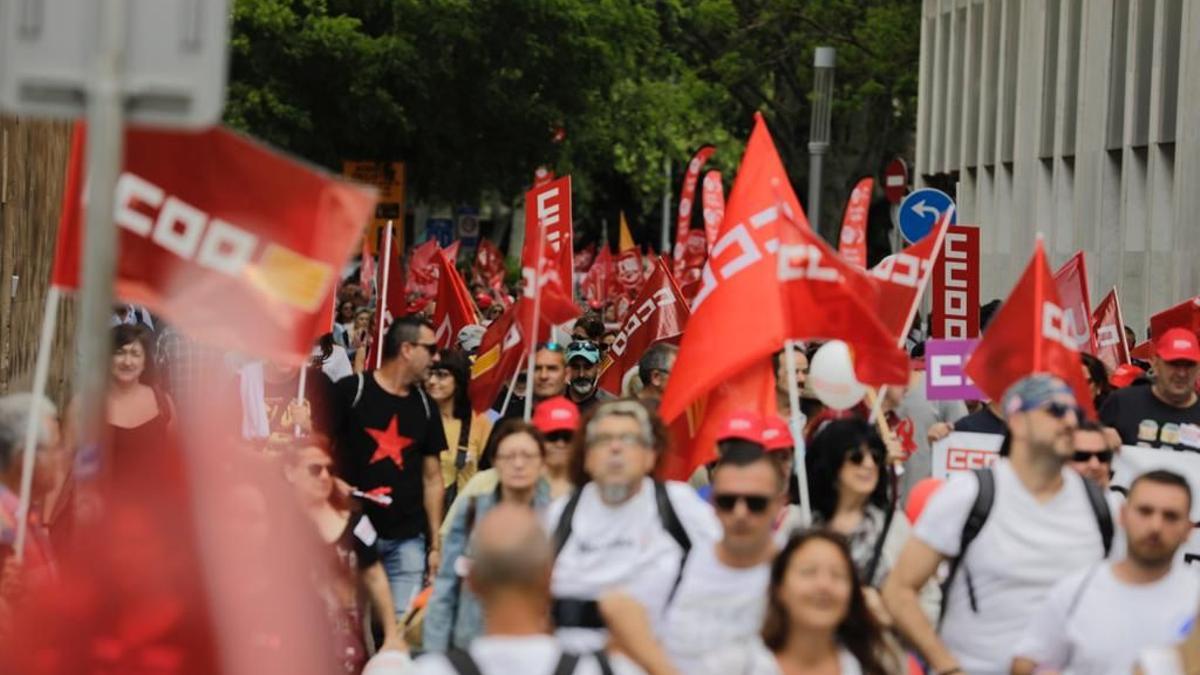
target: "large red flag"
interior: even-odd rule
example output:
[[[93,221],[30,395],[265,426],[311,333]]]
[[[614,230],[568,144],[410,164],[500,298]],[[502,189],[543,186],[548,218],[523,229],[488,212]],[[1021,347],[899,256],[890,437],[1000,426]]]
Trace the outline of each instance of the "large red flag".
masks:
[[[377,200],[372,190],[334,178],[286,158],[248,138],[218,127],[197,133],[126,129],[125,164],[116,186],[115,222],[120,237],[115,293],[125,301],[144,305],[198,340],[256,356],[289,361],[307,358],[314,338],[328,332],[330,295],[339,269],[350,254]],[[57,246],[64,255],[80,252],[82,212],[69,194],[60,237],[75,238]],[[68,283],[78,262],[57,261],[56,282]],[[86,183],[78,173],[67,184],[82,186]],[[81,154],[84,147],[82,129],[77,139]],[[81,173],[83,160],[70,162]]]
[[[1200,335],[1200,296],[1197,296],[1151,316],[1149,323],[1152,338],[1156,338],[1171,328],[1180,327],[1186,328]]]
[[[439,348],[447,348],[454,344],[459,331],[466,325],[478,323],[475,306],[465,283],[446,253],[442,251],[435,256],[435,263],[439,268],[438,290],[432,320],[435,332],[435,337]]]
[[[874,182],[874,178],[866,177],[860,180],[852,191],[845,208],[840,237],[839,252],[850,263],[866,269],[867,262],[867,219]]]
[[[1039,237],[1032,259],[1014,289],[995,315],[963,371],[992,399],[999,402],[1009,386],[1026,376],[1039,373],[1051,374],[1065,381],[1075,392],[1078,403],[1091,417],[1095,415],[1092,397],[1082,373],[1082,362],[1072,337],[1076,332],[1070,324],[1070,315],[1062,306],[1045,254],[1042,242]]]
[[[518,368],[522,366],[526,352],[525,340],[517,319],[526,300],[520,297],[516,304],[508,309],[488,327],[481,341],[477,356],[472,366],[469,393],[473,409],[478,412],[486,411],[495,401],[499,393]]]
[[[684,256],[695,200],[695,192],[701,169],[715,151],[715,147],[707,144],[700,147],[693,156],[686,169],[681,187],[680,199],[678,211],[674,254],[675,258],[675,270],[677,274],[681,273],[685,266]]]
[[[1092,335],[1097,347],[1096,356],[1102,360],[1111,372],[1121,365],[1130,363],[1130,347],[1127,343],[1116,287],[1113,287],[1096,308],[1092,316],[1091,325]]]
[[[898,340],[876,316],[879,292],[874,280],[866,271],[842,258],[819,236],[808,227],[802,213],[797,222],[791,215],[799,206],[788,185],[780,205],[788,221],[781,230],[781,244],[779,248],[779,279],[782,286],[784,313],[788,320],[788,337],[800,341],[840,339],[850,345],[854,351],[856,377],[859,381],[874,386],[908,384],[908,359]]]
[[[1096,347],[1090,326],[1092,314],[1088,289],[1085,256],[1083,251],[1079,251],[1054,274],[1058,293],[1064,310],[1070,313],[1070,324],[1074,332],[1071,336],[1079,351],[1096,354]]]
[[[785,332],[780,286],[777,279],[775,250],[779,239],[779,210],[776,186],[787,182],[786,173],[760,113],[755,115],[755,122],[722,223],[721,232],[704,269],[702,286],[694,301],[687,331],[683,335],[679,354],[659,411],[666,422],[674,422],[690,408],[706,408],[687,431],[691,441],[674,449],[680,455],[669,460],[676,469],[667,472],[668,477],[682,477],[712,454],[711,440],[721,420],[717,414],[734,395],[741,407],[764,414],[775,412],[773,373],[770,368],[770,355],[782,346]],[[755,376],[766,363],[765,379]]]
[[[424,298],[430,298],[437,294],[438,268],[435,257],[441,249],[436,239],[428,239],[412,249],[407,271],[406,287],[408,291],[413,292]]]
[[[895,338],[898,345],[903,344],[922,298],[938,253],[942,251],[944,238],[949,227],[951,212],[946,211],[932,233],[900,252],[887,257],[871,270],[871,274],[876,280],[879,291],[877,315],[882,323]]]
[[[687,304],[674,280],[666,263],[661,257],[655,261],[653,274],[634,303],[612,346],[607,352],[600,366],[599,387],[619,396],[624,375],[635,366],[642,355],[650,346],[658,342],[677,339],[683,332],[689,315]]]
[[[86,136],[83,125],[77,122],[73,127],[64,191],[50,284],[64,290],[74,290],[80,286],[80,252],[81,238],[78,229],[82,221],[82,206]]]
[[[571,177],[566,176],[530,190],[525,194],[526,231],[522,254],[522,273],[526,303],[520,319],[523,331],[529,331],[532,325],[535,306],[535,288],[540,293],[539,320],[543,327],[565,323],[579,316],[581,312],[572,299],[573,267],[571,193]],[[542,328],[534,341],[541,339]]]
[[[719,232],[720,224],[724,217],[725,205],[725,198],[721,172],[714,170],[706,173],[702,185],[702,199],[703,217],[705,224],[705,234],[707,249],[711,250],[716,241]]]

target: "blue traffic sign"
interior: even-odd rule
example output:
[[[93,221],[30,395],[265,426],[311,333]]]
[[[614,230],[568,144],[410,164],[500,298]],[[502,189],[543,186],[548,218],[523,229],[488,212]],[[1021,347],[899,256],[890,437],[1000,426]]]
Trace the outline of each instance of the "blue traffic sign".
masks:
[[[940,217],[954,203],[950,196],[940,190],[929,188],[923,188],[908,194],[900,204],[898,217],[900,232],[909,243],[915,243],[930,233]],[[951,224],[957,224],[957,208],[951,218]]]

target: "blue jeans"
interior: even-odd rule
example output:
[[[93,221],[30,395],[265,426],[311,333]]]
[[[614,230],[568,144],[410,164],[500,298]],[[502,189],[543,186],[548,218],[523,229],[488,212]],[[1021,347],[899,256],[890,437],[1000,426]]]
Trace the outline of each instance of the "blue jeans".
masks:
[[[424,534],[411,538],[402,540],[378,539],[377,545],[388,579],[397,617],[402,620],[412,599],[422,586],[426,564],[426,550]]]

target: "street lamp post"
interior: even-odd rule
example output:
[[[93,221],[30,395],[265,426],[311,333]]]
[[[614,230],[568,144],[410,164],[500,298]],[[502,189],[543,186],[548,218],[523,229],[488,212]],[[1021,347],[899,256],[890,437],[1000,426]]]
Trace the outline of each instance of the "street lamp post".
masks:
[[[817,47],[814,56],[814,80],[809,148],[810,156],[810,168],[808,198],[808,216],[812,229],[820,235],[820,214],[823,155],[827,152],[830,142],[830,127],[835,61],[835,50],[831,47]],[[825,238],[832,241],[832,234]]]

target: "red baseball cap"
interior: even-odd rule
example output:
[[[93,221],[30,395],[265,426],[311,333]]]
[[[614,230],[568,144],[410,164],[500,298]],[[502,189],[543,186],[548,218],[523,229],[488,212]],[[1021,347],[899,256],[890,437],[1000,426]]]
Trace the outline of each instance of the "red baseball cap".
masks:
[[[475,300],[480,309],[484,309],[485,310],[491,307],[494,301],[492,297],[486,293],[479,293],[475,296]]]
[[[773,452],[793,449],[795,444],[787,423],[780,415],[768,415],[764,421],[761,442],[767,452]]]
[[[1195,333],[1185,328],[1172,328],[1163,333],[1155,343],[1157,356],[1165,361],[1189,361],[1195,363],[1200,363],[1200,344]]]
[[[1145,374],[1144,370],[1132,364],[1120,364],[1109,378],[1109,383],[1116,388],[1123,388],[1131,385],[1137,379]]]
[[[580,415],[577,406],[564,396],[556,396],[543,401],[536,406],[531,420],[534,426],[544,434],[548,434],[560,431],[576,431],[579,425]]]
[[[764,429],[763,419],[757,414],[749,411],[737,411],[732,413],[724,419],[719,429],[716,440],[719,442],[729,440],[737,439],[750,441],[756,443],[761,443]]]

